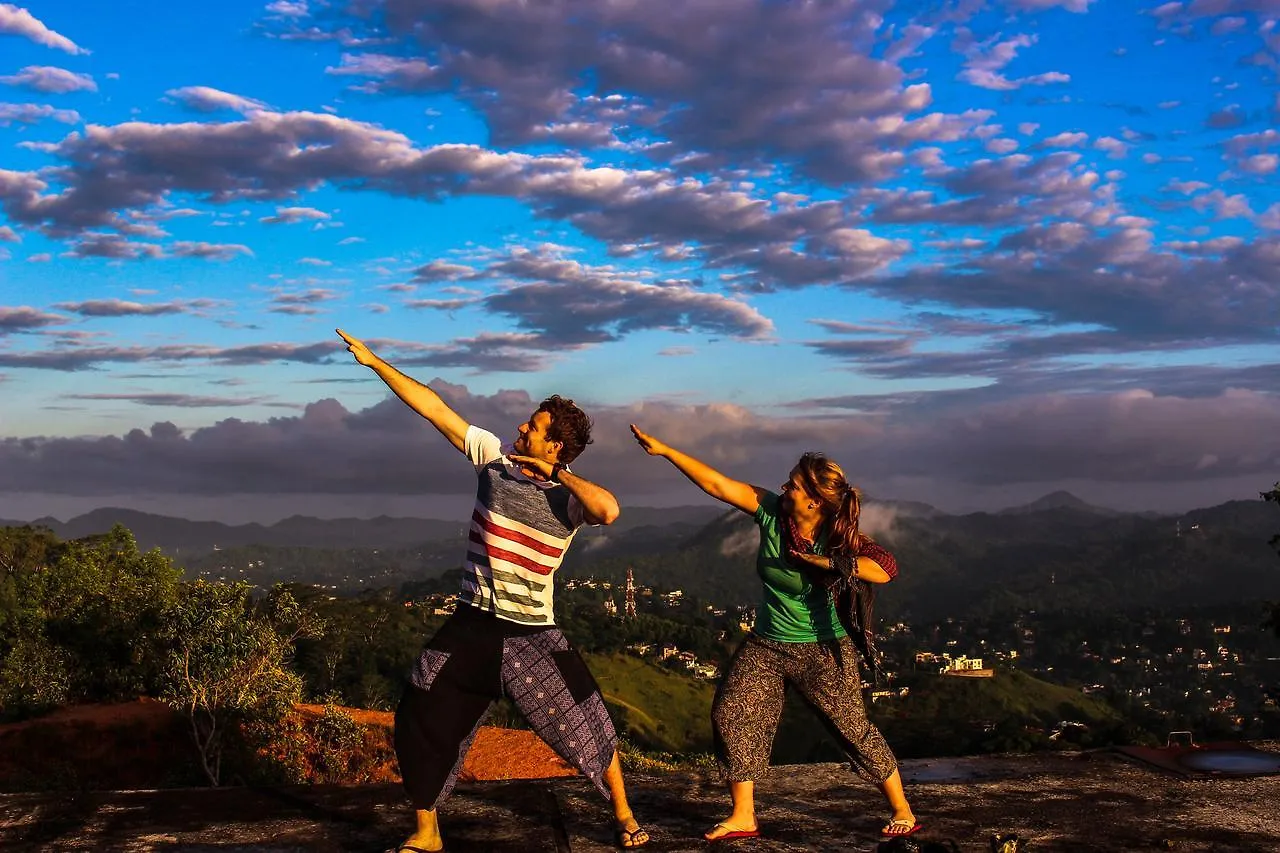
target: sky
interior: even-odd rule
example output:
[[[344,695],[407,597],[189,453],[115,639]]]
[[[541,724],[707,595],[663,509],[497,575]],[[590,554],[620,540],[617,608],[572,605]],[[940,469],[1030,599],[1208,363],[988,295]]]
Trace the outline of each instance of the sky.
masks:
[[[441,394],[468,420],[508,438],[547,394],[574,397],[596,421],[595,441],[574,467],[631,505],[682,505],[701,495],[666,463],[644,456],[626,430],[631,422],[741,479],[776,488],[803,450],[828,452],[872,500],[919,500],[953,512],[1014,506],[1061,488],[1102,506],[1171,512],[1256,496],[1280,478],[1280,0],[931,0],[684,0],[676,5],[617,0],[285,0],[204,5],[56,0],[0,8],[0,518],[25,520],[113,506],[236,522],[293,516],[456,516],[469,507],[471,468],[348,354],[332,330],[341,327]]]

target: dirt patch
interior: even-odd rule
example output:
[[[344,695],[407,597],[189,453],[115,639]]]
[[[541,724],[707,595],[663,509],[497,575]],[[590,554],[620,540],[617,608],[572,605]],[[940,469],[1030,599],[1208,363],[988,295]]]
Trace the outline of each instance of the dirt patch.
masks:
[[[0,725],[0,791],[72,790],[125,790],[207,785],[190,741],[185,718],[160,701],[142,698],[130,703],[65,707],[37,719]],[[357,761],[325,751],[328,747],[309,735],[326,713],[326,706],[299,705],[278,731],[269,732],[259,758],[266,761],[289,755],[299,782],[400,782],[392,746],[393,713],[350,708],[333,709],[364,729]],[[482,726],[469,752],[459,778],[464,781],[554,778],[576,775],[576,771],[531,732]]]
[[[0,791],[64,789],[128,789],[170,787],[199,784],[202,776],[193,748],[189,743],[184,719],[165,704],[144,698],[130,703],[66,707],[40,718],[0,726]]]

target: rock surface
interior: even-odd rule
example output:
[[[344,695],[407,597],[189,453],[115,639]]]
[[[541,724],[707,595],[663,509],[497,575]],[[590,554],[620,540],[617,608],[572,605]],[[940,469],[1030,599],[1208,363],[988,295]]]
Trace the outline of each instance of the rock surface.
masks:
[[[909,797],[926,829],[917,839],[955,841],[960,851],[986,851],[991,833],[1018,833],[1026,852],[1164,850],[1227,853],[1275,853],[1280,847],[1280,776],[1200,780],[1170,775],[1110,752],[905,761],[902,767]],[[412,824],[412,814],[397,785],[319,786],[0,795],[0,849],[6,851],[69,850],[237,853],[252,851],[382,851],[400,842]],[[553,780],[467,783],[440,811],[449,852],[454,853],[592,853],[614,849],[608,807],[583,778],[571,777]],[[762,839],[730,842],[716,848],[725,851],[874,851],[885,811],[878,793],[857,780],[840,764],[775,767],[757,786]],[[706,851],[699,834],[727,811],[727,796],[718,782],[699,772],[628,775],[631,804],[653,836],[649,851]],[[1279,743],[1258,746],[1280,752]]]

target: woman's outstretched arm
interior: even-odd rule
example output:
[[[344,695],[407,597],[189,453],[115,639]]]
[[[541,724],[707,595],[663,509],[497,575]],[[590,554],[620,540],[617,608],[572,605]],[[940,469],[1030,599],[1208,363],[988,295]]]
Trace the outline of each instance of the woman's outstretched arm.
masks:
[[[730,478],[699,460],[669,446],[653,436],[645,433],[633,424],[629,427],[641,448],[650,455],[665,458],[690,480],[709,495],[749,514],[755,513],[759,506],[761,496],[765,490],[747,483]]]

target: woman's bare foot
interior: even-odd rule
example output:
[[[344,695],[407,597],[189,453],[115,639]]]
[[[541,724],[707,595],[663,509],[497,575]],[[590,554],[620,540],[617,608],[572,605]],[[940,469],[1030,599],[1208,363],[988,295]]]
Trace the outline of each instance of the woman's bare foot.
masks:
[[[890,838],[909,835],[913,834],[919,830],[920,826],[910,809],[903,811],[895,811],[890,820],[881,830],[882,837]]]
[[[757,837],[759,833],[757,824],[753,818],[737,820],[732,816],[716,824],[704,834],[704,838],[709,841],[737,838]]]

